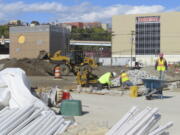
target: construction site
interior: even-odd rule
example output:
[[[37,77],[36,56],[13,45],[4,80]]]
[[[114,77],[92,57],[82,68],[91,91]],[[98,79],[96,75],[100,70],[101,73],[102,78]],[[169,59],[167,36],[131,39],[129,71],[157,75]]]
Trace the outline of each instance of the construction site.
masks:
[[[71,48],[70,43],[70,36],[68,30],[58,26],[45,25],[27,26],[10,27],[10,35],[9,58],[0,59],[0,135],[179,135],[180,115],[179,105],[180,99],[180,60],[168,61],[165,54],[160,50],[154,52],[152,47],[151,53],[141,55],[144,60],[136,59],[136,51],[139,57],[141,50],[130,48],[131,55],[129,51],[126,56],[122,56],[122,53],[117,54],[122,57],[116,58],[117,52],[116,51],[118,36],[116,35],[112,43],[112,54],[116,57],[103,57],[98,59],[95,57],[89,57],[84,55],[83,50],[77,47]],[[143,22],[137,22],[136,26],[145,23],[159,23],[159,17],[155,17],[151,15],[152,18],[141,17],[137,18]],[[106,50],[110,49],[104,44],[97,49]],[[153,53],[151,58],[147,57]]]

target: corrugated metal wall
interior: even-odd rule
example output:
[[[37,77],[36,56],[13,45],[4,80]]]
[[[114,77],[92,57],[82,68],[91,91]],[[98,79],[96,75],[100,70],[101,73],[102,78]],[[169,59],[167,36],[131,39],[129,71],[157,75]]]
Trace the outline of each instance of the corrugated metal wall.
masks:
[[[100,63],[104,66],[124,66],[128,64],[128,62],[132,59],[128,57],[115,57],[113,58],[99,58],[98,61]]]

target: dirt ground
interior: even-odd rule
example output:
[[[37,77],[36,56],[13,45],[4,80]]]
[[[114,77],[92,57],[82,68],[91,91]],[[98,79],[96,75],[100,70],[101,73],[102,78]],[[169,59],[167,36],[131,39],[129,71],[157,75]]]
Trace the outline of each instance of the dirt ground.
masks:
[[[179,115],[180,111],[179,105],[180,101],[180,88],[173,91],[165,91],[164,93],[165,99],[157,99],[149,101],[145,100],[145,97],[131,98],[126,94],[122,96],[120,95],[103,95],[89,94],[73,92],[71,94],[73,99],[77,99],[82,101],[82,105],[84,113],[83,116],[73,117],[77,123],[77,125],[70,128],[63,135],[104,135],[108,130],[110,128],[121,118],[122,118],[125,113],[129,111],[132,106],[138,106],[142,109],[147,106],[152,107],[158,107],[159,111],[162,116],[160,123],[161,125],[165,124],[170,121],[174,121],[174,126],[169,130],[171,135],[179,135],[180,129],[179,131],[180,119]],[[56,80],[51,76],[29,76],[30,81],[31,79],[32,86],[37,87],[41,86],[42,87],[48,86],[53,87],[56,85],[63,89],[73,89],[77,87],[76,85],[75,76],[71,75],[69,76],[65,76],[60,80]],[[115,71],[119,73],[122,67],[101,67],[94,72],[99,76],[108,71]],[[166,74],[166,79],[170,81],[176,80],[180,79],[178,74],[173,74],[173,76]],[[159,75],[158,74],[153,67],[147,67],[142,70],[150,72],[155,75]]]
[[[70,75],[66,76],[62,76],[62,79],[54,79],[54,77],[52,76],[28,76],[29,80],[31,81],[32,87],[53,87],[58,86],[60,88],[64,89],[69,89],[76,88],[76,77],[71,73]],[[118,74],[120,74],[120,72],[123,68],[124,69],[128,70],[127,69],[123,67],[103,67],[101,66],[93,71],[93,73],[99,76],[100,76],[105,73],[108,72],[114,71],[115,72]],[[173,81],[180,80],[180,74],[175,73],[167,72],[165,76],[166,80],[169,81]],[[146,67],[140,70],[144,70],[152,74],[157,76],[159,75],[157,71],[154,70],[154,67]]]
[[[148,101],[143,97],[131,98],[127,95],[119,96],[121,95],[102,95],[88,94],[72,92],[71,94],[74,99],[78,99],[82,101],[84,115],[79,117],[75,117],[75,121],[77,122],[77,126],[69,129],[64,135],[102,135],[126,113],[132,106],[137,105],[141,108],[145,108],[147,106],[154,107],[158,107],[162,116],[161,124],[164,124],[170,121],[174,121],[174,126],[170,130],[171,135],[179,135],[180,116],[179,118],[180,110],[179,106],[180,100],[180,89],[176,89],[176,92],[172,91],[165,91],[164,94],[165,98],[161,100],[159,99]],[[77,87],[76,83],[76,79],[74,75],[70,74],[69,76],[63,76],[62,79],[56,80],[53,76],[45,75],[47,76],[38,75],[34,76],[28,74],[28,78],[30,81],[32,87],[53,87],[57,86],[60,88],[69,90]],[[106,72],[114,71],[119,74],[122,69],[127,69],[124,67],[99,67],[93,72],[99,76]],[[170,81],[176,80],[180,80],[180,74],[176,74],[169,70],[166,74],[166,79]],[[147,71],[155,75],[159,75],[154,69],[154,67],[145,67],[143,70]],[[99,133],[95,134],[96,133],[88,133],[91,131],[98,131],[99,129]],[[0,62],[0,65],[5,64]]]
[[[104,130],[109,128],[111,127],[129,111],[133,106],[137,106],[143,109],[147,106],[152,107],[158,107],[159,111],[162,116],[160,121],[160,125],[166,124],[166,123],[171,121],[174,123],[173,127],[169,130],[171,135],[179,135],[180,129],[179,130],[180,120],[180,116],[179,118],[180,110],[179,106],[180,100],[180,92],[169,91],[165,91],[164,94],[164,99],[145,100],[145,97],[131,98],[127,95],[120,96],[98,95],[86,94],[82,94],[72,93],[72,97],[75,99],[78,99],[82,101],[83,111],[86,113],[82,116],[75,117],[75,119],[78,125],[77,126],[73,128],[68,130],[65,134],[66,135],[77,135],[81,133],[81,132],[85,132],[84,133],[83,135],[87,135],[89,129],[97,128],[98,127]],[[104,135],[103,132],[102,134],[98,134],[100,135]]]

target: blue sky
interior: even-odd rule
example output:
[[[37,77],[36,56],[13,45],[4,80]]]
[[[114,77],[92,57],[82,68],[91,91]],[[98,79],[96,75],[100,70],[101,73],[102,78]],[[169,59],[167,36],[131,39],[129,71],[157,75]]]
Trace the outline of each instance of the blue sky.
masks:
[[[180,4],[179,0],[0,0],[0,23],[5,23],[11,20],[19,19],[25,22],[31,22],[32,20],[36,20],[42,22],[55,22],[53,21],[62,22],[71,22],[76,21],[89,22],[98,21],[106,23],[110,23],[112,15],[123,14],[149,13],[163,12],[174,11],[180,11]]]

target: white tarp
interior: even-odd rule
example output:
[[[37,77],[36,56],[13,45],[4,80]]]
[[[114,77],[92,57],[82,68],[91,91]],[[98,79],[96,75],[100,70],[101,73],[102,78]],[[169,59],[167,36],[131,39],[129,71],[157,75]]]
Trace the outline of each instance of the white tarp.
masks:
[[[5,106],[9,104],[10,108],[22,108],[30,105],[34,105],[36,107],[45,108],[43,109],[48,109],[48,107],[41,101],[37,98],[32,95],[30,91],[30,85],[25,72],[22,69],[18,68],[7,68],[0,72],[0,102],[1,106]]]

